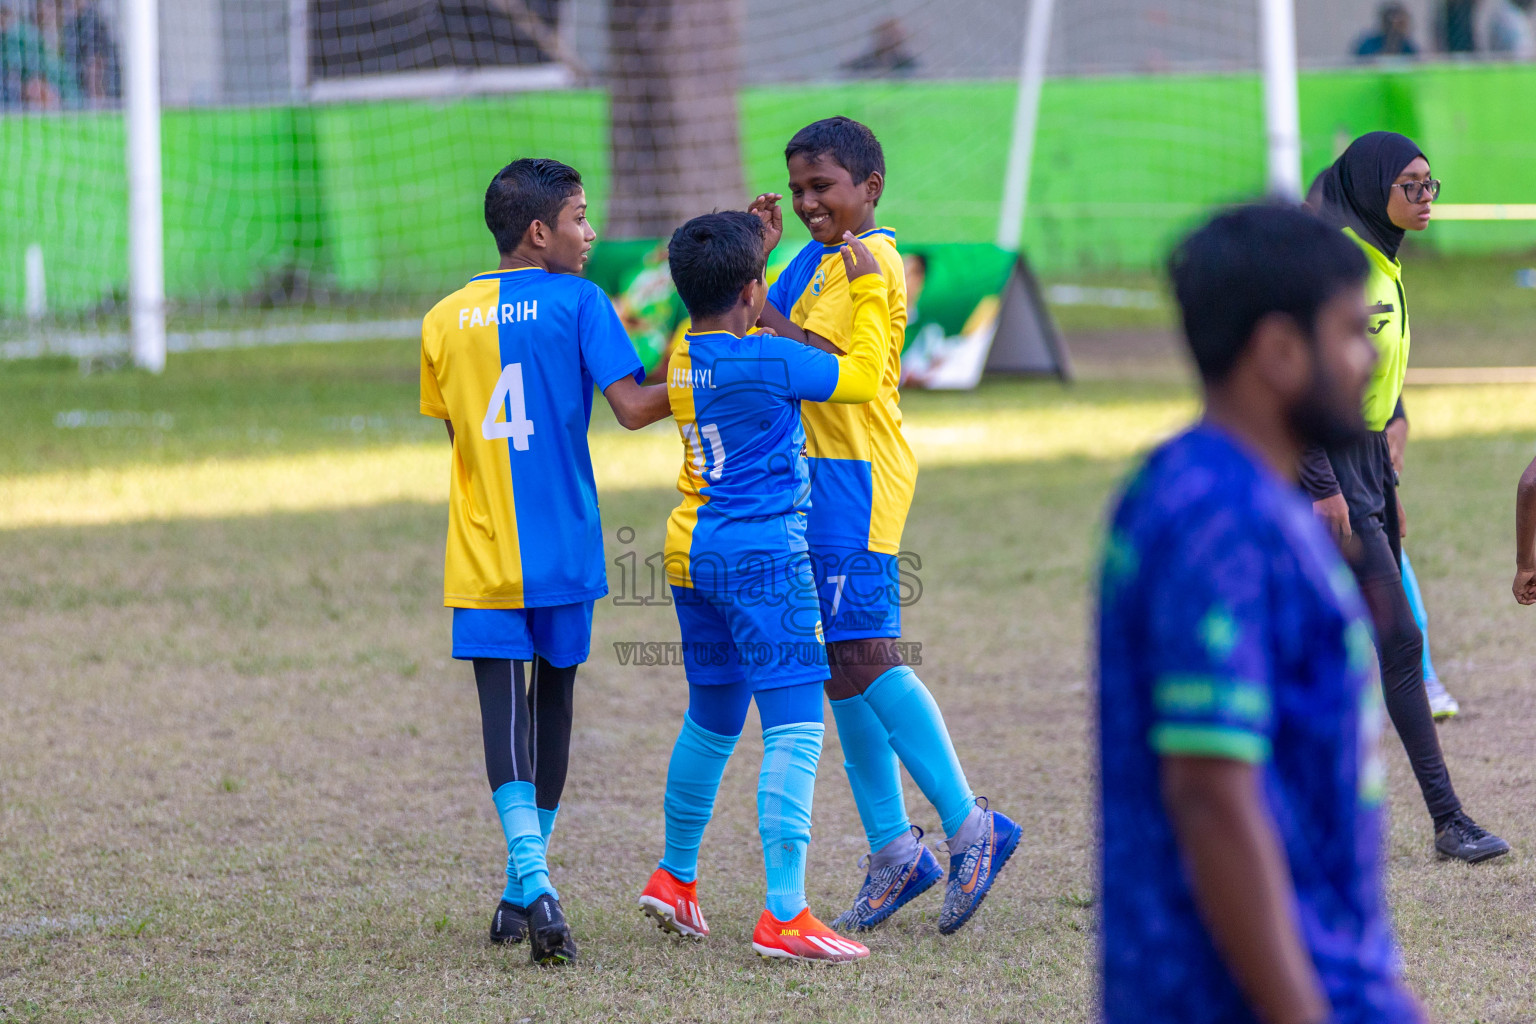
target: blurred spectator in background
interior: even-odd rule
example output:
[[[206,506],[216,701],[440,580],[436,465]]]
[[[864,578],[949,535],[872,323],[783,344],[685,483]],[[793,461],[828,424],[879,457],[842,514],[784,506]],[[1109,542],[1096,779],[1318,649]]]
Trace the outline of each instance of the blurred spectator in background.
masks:
[[[653,383],[663,379],[671,349],[678,337],[677,328],[686,316],[672,280],[667,259],[666,243],[662,243],[646,254],[641,265],[625,283],[614,301],[614,306],[647,373],[647,381]]]
[[[56,52],[48,43],[46,34],[37,23],[27,18],[18,0],[0,0],[0,108],[54,109],[75,96],[76,90]]]
[[[925,286],[929,260],[923,252],[914,250],[903,254],[903,263],[907,297],[907,324],[915,324],[920,321],[919,304]]]
[[[1355,56],[1363,58],[1370,58],[1388,56],[1418,56],[1419,48],[1411,37],[1412,26],[1410,14],[1404,5],[1398,2],[1389,2],[1381,5],[1378,11],[1378,30],[1360,37],[1355,47]]]
[[[63,21],[60,38],[60,45],[65,61],[74,71],[80,96],[90,106],[121,98],[121,71],[118,52],[111,26],[94,0],[64,0],[62,7]]]
[[[877,24],[873,30],[870,49],[864,54],[845,63],[843,69],[858,75],[870,77],[904,76],[910,74],[917,68],[918,58],[906,48],[908,33],[898,18],[888,18]]]
[[[1534,0],[1493,0],[1492,9],[1486,23],[1487,48],[1491,53],[1520,60],[1536,60],[1536,28],[1532,25],[1531,14]]]
[[[1453,53],[1469,53],[1475,51],[1474,22],[1477,0],[1442,0],[1438,24],[1439,38],[1442,50]]]

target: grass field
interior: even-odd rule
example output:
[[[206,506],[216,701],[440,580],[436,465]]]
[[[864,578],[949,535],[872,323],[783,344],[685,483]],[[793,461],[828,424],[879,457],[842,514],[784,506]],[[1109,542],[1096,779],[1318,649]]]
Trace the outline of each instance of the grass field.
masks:
[[[1134,456],[1195,412],[1183,382],[990,383],[974,395],[909,395],[903,402],[924,472],[904,545],[921,557],[922,596],[904,617],[977,791],[1027,824],[1027,838],[983,911],[961,935],[939,940],[935,894],[871,937],[872,959],[844,970],[765,964],[746,945],[762,887],[753,798],[759,744],[749,724],[704,844],[701,886],[714,934],[704,947],[678,946],[644,924],[633,901],[659,853],[662,776],[686,697],[680,669],[621,667],[614,642],[676,639],[670,607],[598,607],[593,658],[580,676],[571,776],[551,855],[584,958],[572,971],[533,971],[522,948],[495,950],[483,938],[505,858],[485,783],[471,673],[447,657],[448,615],[439,605],[448,448],[440,427],[415,415],[416,363],[408,343],[195,354],[173,359],[165,376],[80,375],[71,362],[0,365],[0,842],[0,1020],[243,1021],[1086,1021],[1092,1018],[1094,902],[1088,605],[1102,508]],[[1415,388],[1407,489],[1412,551],[1430,602],[1435,658],[1466,711],[1441,731],[1467,809],[1516,845],[1514,855],[1478,869],[1432,861],[1428,823],[1400,748],[1389,738],[1391,891],[1410,981],[1440,1021],[1518,1022],[1536,1016],[1536,685],[1530,616],[1508,596],[1513,483],[1536,447],[1536,407],[1523,387]],[[670,425],[624,434],[600,406],[593,431],[610,557],[659,548],[679,450]],[[853,896],[863,837],[829,732],[808,877],[813,909],[830,916]],[[933,810],[909,787],[914,820],[936,833]]]

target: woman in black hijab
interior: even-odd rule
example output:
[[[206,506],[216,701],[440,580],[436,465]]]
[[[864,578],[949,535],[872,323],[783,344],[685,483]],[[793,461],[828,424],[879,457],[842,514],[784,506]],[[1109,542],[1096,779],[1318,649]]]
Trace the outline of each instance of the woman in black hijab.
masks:
[[[1401,395],[1409,353],[1409,324],[1398,253],[1405,231],[1427,228],[1440,183],[1431,177],[1428,160],[1413,141],[1393,132],[1372,132],[1357,139],[1314,182],[1307,202],[1324,218],[1345,232],[1366,254],[1370,268],[1366,286],[1368,325],[1380,357],[1364,397],[1364,416],[1369,432],[1358,440],[1307,453],[1301,480],[1345,553],[1374,620],[1384,695],[1388,712],[1408,754],[1435,828],[1435,847],[1440,856],[1475,863],[1508,853],[1508,843],[1477,825],[1461,808],[1442,754],[1424,684],[1423,635],[1413,615],[1401,574],[1400,519],[1388,424],[1402,417]]]
[[[1438,181],[1426,196],[1418,189],[1404,189],[1405,184],[1430,182],[1428,161],[1415,143],[1405,136],[1390,132],[1372,132],[1357,138],[1331,166],[1320,173],[1309,191],[1308,203],[1321,217],[1341,228],[1348,226],[1358,238],[1371,244],[1389,260],[1395,259],[1406,230],[1422,231],[1428,226],[1431,214],[1430,204],[1438,194]]]

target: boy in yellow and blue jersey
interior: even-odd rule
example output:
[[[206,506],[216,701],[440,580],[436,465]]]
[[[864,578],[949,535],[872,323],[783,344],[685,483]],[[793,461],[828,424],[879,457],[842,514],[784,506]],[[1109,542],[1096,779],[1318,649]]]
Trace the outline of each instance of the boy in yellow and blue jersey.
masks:
[[[880,143],[866,126],[842,116],[809,124],[791,139],[785,151],[794,209],[813,236],[772,287],[760,322],[769,329],[829,352],[846,351],[853,330],[852,295],[835,243],[848,231],[865,240],[884,273],[890,329],[878,394],[865,406],[834,406],[808,399],[802,406],[812,481],[807,533],[828,645],[830,676],[827,687],[845,756],[845,766],[871,849],[869,871],[852,908],[833,923],[836,928],[872,929],[937,881],[943,872],[906,815],[897,758],[938,811],[951,858],[939,930],[952,934],[971,918],[1021,839],[1020,827],[973,796],[936,701],[900,654],[899,542],[916,483],[916,461],[902,434],[897,388],[906,321],[905,278],[893,231],[877,226],[873,214],[883,191],[885,166]],[[777,194],[764,194],[750,207],[764,222],[770,249],[783,232]]]
[[[876,396],[888,342],[887,290],[870,250],[851,236],[840,260],[851,283],[854,323],[847,357],[836,357],[770,334],[748,334],[765,299],[763,227],[750,212],[725,212],[695,218],[676,231],[669,245],[670,270],[692,319],[692,328],[674,349],[666,378],[672,409],[685,445],[678,487],[684,498],[668,520],[666,562],[682,638],[690,704],[667,771],[665,853],[639,900],[663,930],[698,939],[708,934],[696,891],[698,847],[724,770],[754,699],[763,728],[764,752],[758,790],[759,823],[767,877],[767,903],[754,931],[753,948],[764,957],[841,962],[867,957],[867,948],[837,935],[807,909],[804,878],[816,768],[822,745],[822,685],[828,674],[805,534],[810,485],[799,406],[801,399],[861,404]]]
[[[487,773],[508,847],[508,882],[490,927],[492,942],[529,941],[534,963],[568,963],[576,953],[548,872],[546,849],[566,775],[575,671],[588,655],[593,602],[607,593],[601,526],[587,438],[594,385],[603,391],[622,425],[635,430],[668,414],[665,387],[641,387],[642,366],[605,294],[577,276],[596,237],[586,219],[586,201],[579,173],[556,160],[521,159],[505,167],[492,181],[485,196],[485,219],[502,256],[498,270],[478,275],[427,313],[422,328],[420,411],[446,421],[453,450],[443,603],[453,609],[453,657],[473,661],[481,706]]]

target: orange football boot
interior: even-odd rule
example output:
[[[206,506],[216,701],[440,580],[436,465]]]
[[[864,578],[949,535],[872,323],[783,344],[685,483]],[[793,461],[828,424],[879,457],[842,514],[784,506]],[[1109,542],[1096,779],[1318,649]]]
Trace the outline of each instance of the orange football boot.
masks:
[[[665,869],[656,868],[638,901],[644,913],[653,919],[661,930],[687,938],[703,940],[709,933],[708,926],[697,903],[696,882],[683,883]]]
[[[869,950],[861,944],[839,935],[814,917],[807,907],[789,922],[780,922],[765,908],[753,933],[753,949],[762,957],[803,961],[842,963],[863,959],[869,955]]]

